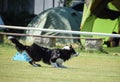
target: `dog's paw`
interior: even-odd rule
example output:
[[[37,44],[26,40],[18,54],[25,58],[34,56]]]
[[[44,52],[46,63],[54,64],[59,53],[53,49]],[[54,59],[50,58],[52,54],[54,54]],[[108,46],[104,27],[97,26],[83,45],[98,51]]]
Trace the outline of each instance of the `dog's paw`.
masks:
[[[33,67],[41,67],[41,65],[39,64],[32,64]]]
[[[62,66],[59,68],[68,68],[66,66]]]
[[[60,69],[61,68],[68,68],[66,66],[62,65],[58,65]]]

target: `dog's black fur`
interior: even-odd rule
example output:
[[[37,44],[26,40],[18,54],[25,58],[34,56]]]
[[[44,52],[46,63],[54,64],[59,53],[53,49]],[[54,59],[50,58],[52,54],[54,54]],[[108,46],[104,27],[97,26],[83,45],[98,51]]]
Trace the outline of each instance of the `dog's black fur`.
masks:
[[[16,49],[20,52],[26,51],[31,58],[33,60],[29,62],[31,65],[35,66],[39,66],[41,65],[34,63],[42,60],[44,63],[51,65],[50,64],[54,66],[55,67],[66,67],[62,65],[63,61],[64,63],[65,61],[70,59],[72,55],[73,56],[77,56],[78,54],[77,55],[75,51],[72,47],[71,45],[69,48],[70,49],[51,49],[39,46],[38,45],[34,43],[30,46],[24,45],[19,42],[16,38],[12,37],[8,37],[10,41],[14,44],[15,44]]]

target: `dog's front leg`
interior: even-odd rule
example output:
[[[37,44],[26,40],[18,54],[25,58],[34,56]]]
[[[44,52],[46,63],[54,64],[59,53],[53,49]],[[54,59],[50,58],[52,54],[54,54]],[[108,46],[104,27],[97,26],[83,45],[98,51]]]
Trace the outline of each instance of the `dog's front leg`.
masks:
[[[56,62],[59,68],[68,68],[65,66],[61,64],[65,61],[63,59],[59,58],[55,60],[57,61]]]
[[[50,63],[53,67],[58,68],[58,66],[56,62],[56,58],[52,58],[50,61]]]
[[[59,68],[56,62],[51,62],[51,65],[56,68]]]

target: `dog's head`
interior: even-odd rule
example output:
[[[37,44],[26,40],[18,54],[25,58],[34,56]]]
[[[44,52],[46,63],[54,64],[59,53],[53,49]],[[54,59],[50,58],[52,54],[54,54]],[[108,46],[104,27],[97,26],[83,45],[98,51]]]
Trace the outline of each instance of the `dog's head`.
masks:
[[[62,49],[68,50],[70,53],[71,57],[75,57],[79,55],[79,53],[75,51],[75,50],[72,46],[72,45],[68,46],[64,46]]]

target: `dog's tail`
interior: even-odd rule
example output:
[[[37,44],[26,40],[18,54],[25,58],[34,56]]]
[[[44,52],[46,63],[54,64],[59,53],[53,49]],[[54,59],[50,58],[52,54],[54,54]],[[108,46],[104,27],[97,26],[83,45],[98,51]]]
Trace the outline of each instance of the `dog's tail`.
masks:
[[[16,47],[18,51],[22,51],[26,49],[26,46],[20,43],[17,39],[12,36],[9,36],[8,38]]]

